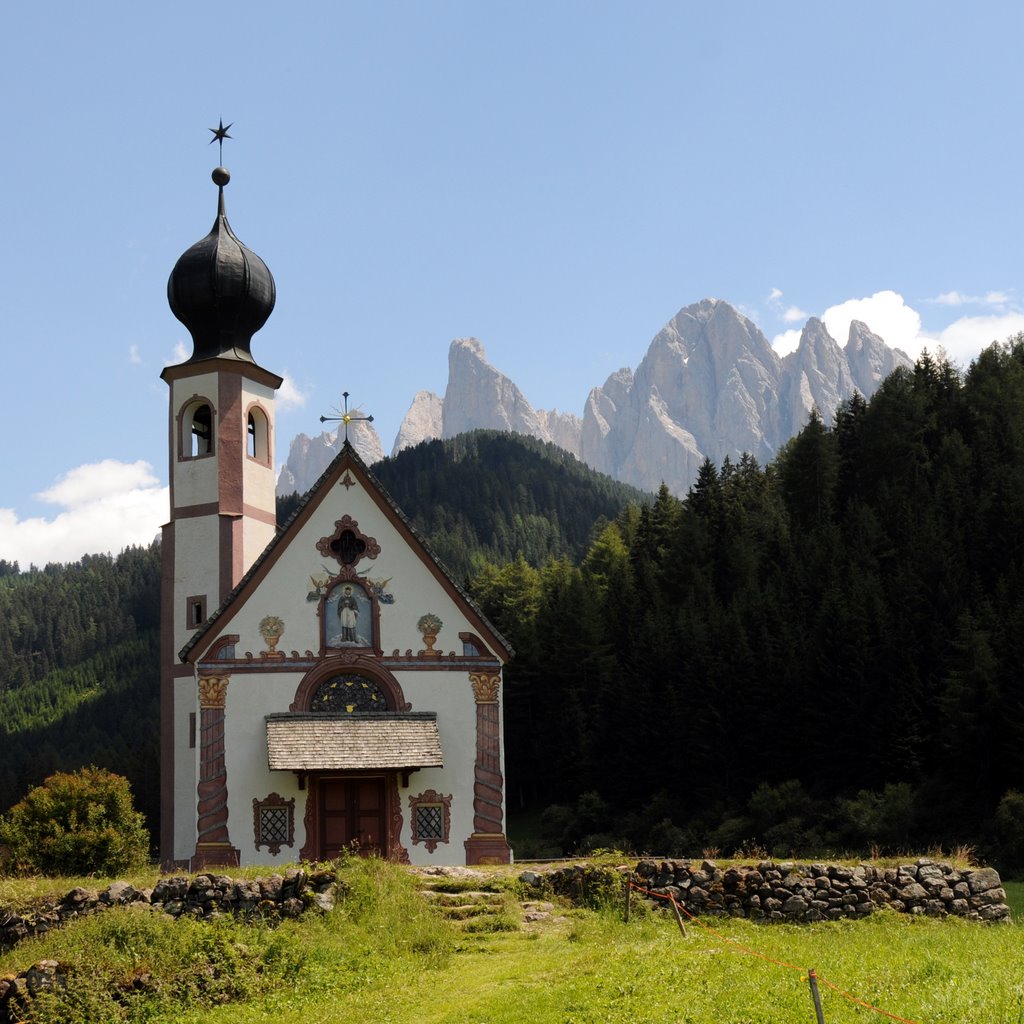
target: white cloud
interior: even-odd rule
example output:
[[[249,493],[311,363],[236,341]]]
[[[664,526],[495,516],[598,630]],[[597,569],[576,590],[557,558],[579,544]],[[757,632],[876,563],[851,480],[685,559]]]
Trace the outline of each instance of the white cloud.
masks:
[[[1011,312],[998,315],[963,317],[955,321],[936,334],[921,334],[919,349],[910,353],[916,357],[922,347],[926,347],[933,353],[940,344],[950,362],[966,367],[981,351],[995,341],[1005,341],[1009,336],[1024,331],[1024,313]]]
[[[282,385],[278,391],[276,402],[278,407],[282,409],[297,408],[305,406],[307,399],[307,395],[301,392],[291,377],[285,374]]]
[[[798,329],[792,329],[783,332],[777,335],[773,338],[771,343],[773,348],[779,356],[784,356],[795,350],[798,346],[802,331]]]
[[[97,463],[83,465],[70,470],[51,487],[35,496],[40,501],[70,508],[89,502],[96,501],[121,493],[154,486],[159,482],[152,472],[152,467],[146,462],[125,463],[108,459]]]
[[[139,351],[139,346],[136,344],[132,344],[129,348],[129,361],[133,364],[141,364],[142,360]]]
[[[858,320],[866,323],[872,332],[880,336],[892,347],[898,348],[913,355],[920,345],[916,342],[921,332],[921,319],[917,311],[906,305],[902,296],[892,290],[884,290],[862,299],[851,299],[827,309],[821,317],[830,335],[843,347],[847,342],[851,320]]]
[[[1011,301],[1010,295],[1004,292],[992,290],[981,296],[965,294],[953,290],[948,292],[940,294],[934,298],[925,300],[926,302],[941,305],[956,307],[964,305],[976,305],[996,307],[1004,306]]]
[[[184,362],[190,358],[191,354],[187,345],[182,340],[176,341],[173,349],[171,358],[164,360],[164,366],[175,365]]]
[[[806,321],[810,315],[796,306],[789,306],[782,315],[783,320],[788,323]]]
[[[769,295],[768,300],[769,303],[776,303],[783,297],[783,292],[776,287],[773,287]]]
[[[160,485],[147,462],[123,463],[112,459],[73,468],[45,491],[36,496],[39,500],[65,508],[50,520],[42,517],[19,519],[14,509],[0,509],[0,557],[18,562],[23,569],[32,564],[75,561],[85,553],[106,552],[116,553],[129,545],[149,545],[169,515],[169,489]]]
[[[933,354],[941,347],[949,361],[965,367],[987,346],[1024,330],[1024,313],[1011,311],[974,316],[965,316],[937,331],[927,331],[922,328],[921,317],[898,293],[886,289],[868,297],[848,300],[828,308],[821,317],[830,335],[843,347],[847,342],[850,323],[855,319],[866,323],[870,330],[884,339],[886,343],[905,352],[915,360],[926,347]],[[795,350],[799,342],[800,330],[783,331],[772,339],[772,347],[781,357]],[[951,292],[928,301],[949,306],[981,300]],[[992,292],[986,298],[993,306],[1006,297],[1002,293]]]

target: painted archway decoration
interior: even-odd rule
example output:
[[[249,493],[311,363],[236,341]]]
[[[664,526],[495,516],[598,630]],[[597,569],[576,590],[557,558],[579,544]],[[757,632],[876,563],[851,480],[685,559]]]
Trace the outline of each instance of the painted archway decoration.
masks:
[[[297,688],[294,700],[289,709],[293,712],[308,712],[332,710],[325,707],[314,707],[314,700],[323,685],[339,680],[354,679],[365,681],[383,698],[383,706],[378,710],[399,711],[403,712],[412,710],[412,705],[406,701],[401,685],[392,673],[367,657],[355,656],[328,660],[308,672]],[[359,707],[360,711],[378,709]],[[345,707],[336,709],[344,711]]]

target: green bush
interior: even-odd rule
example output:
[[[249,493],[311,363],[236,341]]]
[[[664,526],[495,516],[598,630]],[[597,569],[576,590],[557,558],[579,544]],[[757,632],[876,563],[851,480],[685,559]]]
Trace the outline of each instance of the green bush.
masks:
[[[846,842],[855,847],[864,848],[874,843],[883,849],[895,852],[908,847],[915,822],[915,792],[908,783],[887,783],[881,792],[860,789],[855,798],[842,801],[840,805],[840,829]]]
[[[563,854],[592,849],[596,846],[620,845],[623,841],[620,837],[612,837],[608,830],[613,825],[610,807],[596,791],[589,791],[580,795],[574,806],[550,805],[541,813],[540,830],[543,838],[559,846]]]
[[[54,875],[114,875],[145,864],[148,858],[149,835],[143,824],[143,816],[134,810],[129,782],[124,778],[100,768],[88,767],[72,773],[56,773],[34,788],[0,820],[0,842],[7,846],[7,867],[14,872]]]
[[[995,847],[993,854],[1001,871],[1019,878],[1024,868],[1024,793],[1011,789],[1004,794],[996,808],[992,829],[995,835]]]

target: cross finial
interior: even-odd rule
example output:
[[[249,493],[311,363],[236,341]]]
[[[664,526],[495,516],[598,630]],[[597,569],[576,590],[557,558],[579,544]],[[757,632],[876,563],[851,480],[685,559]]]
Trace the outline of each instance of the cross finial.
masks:
[[[336,421],[344,424],[345,436],[345,441],[348,442],[348,427],[350,422],[354,422],[363,421],[372,423],[374,418],[372,415],[367,416],[355,415],[349,412],[348,405],[349,394],[346,390],[342,395],[343,399],[343,409],[337,410],[333,410],[339,414],[335,416],[320,416],[320,423]]]
[[[218,127],[209,129],[213,134],[213,138],[209,140],[211,144],[216,141],[219,146],[219,154],[218,158],[220,163],[223,163],[222,154],[223,140],[234,138],[228,134],[228,130],[233,126],[233,122],[225,126],[221,117]]]

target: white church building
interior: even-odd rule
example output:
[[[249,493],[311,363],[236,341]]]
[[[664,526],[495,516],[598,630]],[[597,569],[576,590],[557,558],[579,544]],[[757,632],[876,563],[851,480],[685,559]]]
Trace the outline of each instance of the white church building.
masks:
[[[249,344],[275,307],[275,283],[264,262],[234,236],[224,212],[228,171],[217,167],[218,212],[211,232],[181,255],[167,283],[170,308],[193,336],[191,358],[162,372],[169,387],[170,520],[162,530],[161,749],[161,859],[165,866],[199,867],[330,859],[344,848],[414,864],[507,863],[501,715],[502,668],[510,653],[507,645],[426,546],[348,442],[286,524],[276,526],[274,448],[275,394],[283,379],[254,361]]]

